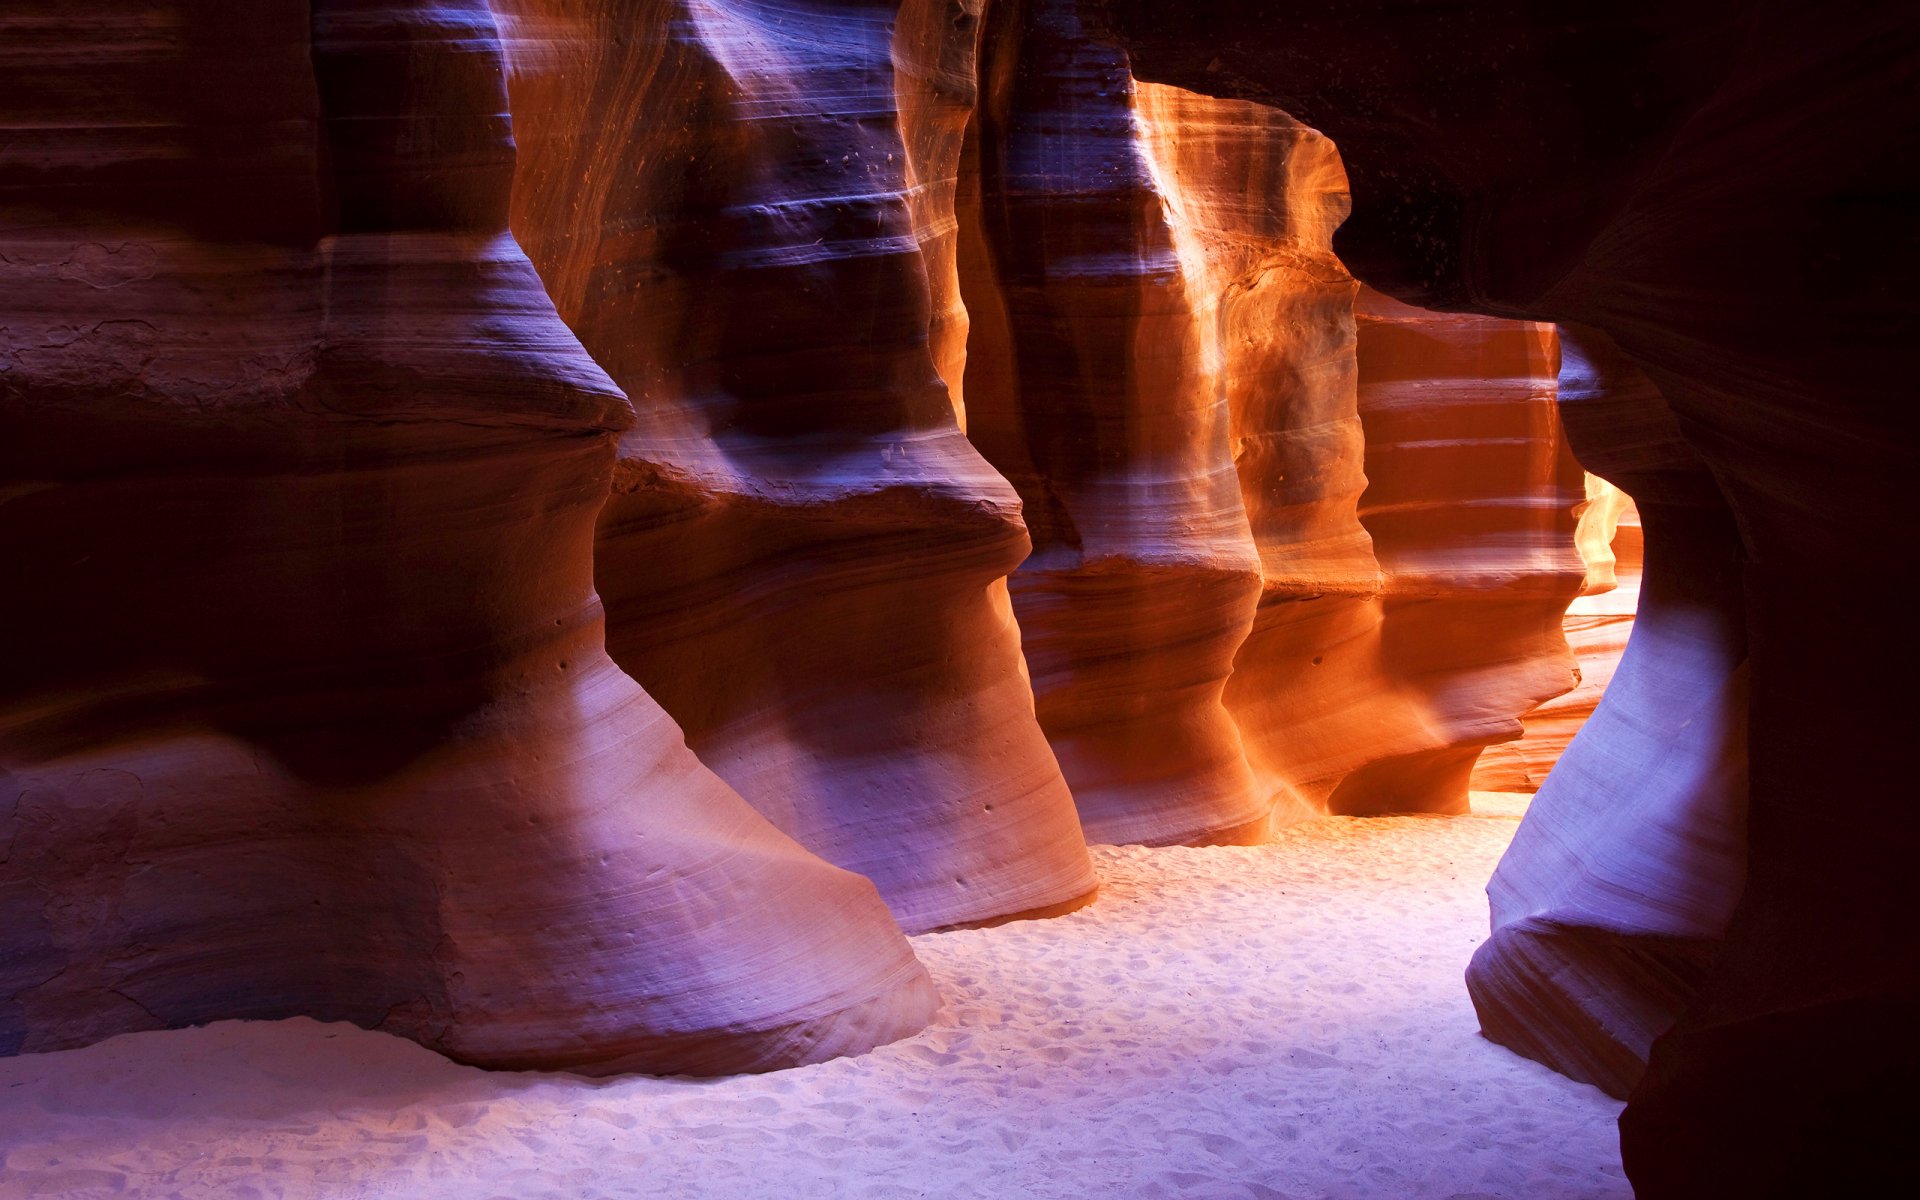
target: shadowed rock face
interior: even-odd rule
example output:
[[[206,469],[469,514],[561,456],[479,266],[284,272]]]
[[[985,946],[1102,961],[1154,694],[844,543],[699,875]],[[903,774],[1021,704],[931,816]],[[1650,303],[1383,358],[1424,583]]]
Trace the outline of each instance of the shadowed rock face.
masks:
[[[0,17],[0,106],[17,125],[0,154],[0,555],[17,574],[0,596],[0,624],[14,636],[0,702],[0,1053],[62,1048],[133,1030],[301,1013],[389,1030],[482,1066],[695,1072],[766,1069],[859,1051],[920,1028],[937,1001],[869,883],[817,860],[765,822],[688,752],[671,720],[604,655],[591,545],[628,404],[560,322],[505,225],[513,161],[497,39],[484,4],[50,4]]]
[[[961,433],[940,367],[960,354],[950,200],[975,34],[964,7],[878,3],[626,0],[579,4],[512,0],[515,122],[521,150],[513,223],[569,325],[636,402],[640,418],[622,437],[612,499],[600,517],[596,569],[613,655],[680,723],[699,756],[781,828],[827,859],[873,878],[902,925],[915,930],[1074,907],[1096,887],[1071,798],[1035,717],[1004,579],[1029,550],[1016,494]]]
[[[972,320],[966,388],[970,436],[1020,490],[1036,550],[1011,581],[1041,714],[1092,838],[1121,842],[1257,840],[1269,821],[1320,812],[1465,811],[1467,773],[1482,746],[1520,733],[1519,714],[1573,682],[1558,620],[1579,579],[1569,534],[1577,473],[1553,418],[1553,333],[1543,325],[1422,313],[1376,295],[1363,307],[1356,343],[1353,285],[1328,244],[1345,207],[1345,177],[1327,140],[1272,109],[1136,82],[1096,3],[1034,0],[993,6],[981,41],[981,96],[961,192],[962,280]]]
[[[1606,694],[1541,788],[1489,887],[1494,933],[1476,955],[1466,979],[1488,1036],[1623,1098],[1642,1074],[1652,1040],[1671,1027],[1710,969],[1741,890],[1744,869],[1747,673],[1737,530],[1717,484],[1686,441],[1656,388],[1603,334],[1564,326],[1560,401],[1570,436],[1584,461],[1639,498],[1645,534],[1646,577],[1634,633]]]
[[[1913,556],[1885,550],[1884,530],[1910,524],[1915,451],[1904,350],[1916,321],[1910,283],[1920,263],[1911,229],[1920,169],[1908,148],[1920,133],[1920,33],[1904,6],[1742,2],[1521,4],[1215,3],[1201,11],[1115,0],[1112,8],[1143,76],[1276,104],[1336,139],[1352,174],[1355,213],[1337,245],[1358,276],[1408,302],[1598,327],[1653,381],[1722,493],[1739,538],[1739,598],[1751,661],[1746,884],[1717,959],[1652,1053],[1622,1123],[1626,1164],[1642,1196],[1839,1194],[1905,1168],[1892,1154],[1914,1105],[1908,1081],[1920,1063],[1920,972],[1911,863],[1920,835],[1893,688],[1914,673],[1914,643],[1898,603],[1916,584]],[[1660,563],[1651,523],[1647,589],[1710,590],[1726,558]],[[1872,562],[1871,597],[1843,584]],[[1633,851],[1612,842],[1587,848],[1590,860]],[[1721,881],[1708,879],[1702,902],[1720,900]]]

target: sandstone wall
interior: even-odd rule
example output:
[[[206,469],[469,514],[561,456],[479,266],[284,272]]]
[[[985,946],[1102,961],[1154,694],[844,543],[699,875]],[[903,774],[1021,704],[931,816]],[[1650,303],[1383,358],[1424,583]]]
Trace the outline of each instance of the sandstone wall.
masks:
[[[621,441],[612,498],[600,516],[595,579],[608,608],[610,654],[681,724],[695,753],[778,826],[827,860],[872,878],[903,926],[915,930],[1074,907],[1096,886],[1068,788],[1036,720],[1004,579],[1029,550],[1017,495],[962,435],[936,353],[953,369],[958,334],[946,181],[956,172],[955,108],[967,98],[972,35],[964,8],[897,19],[894,3],[720,0],[513,1],[513,106],[521,152],[513,222],[565,319],[640,411]]]
[[[135,1029],[304,1014],[392,1030],[462,1060],[491,1066],[708,1072],[778,1067],[860,1050],[920,1028],[937,1000],[868,882],[817,860],[765,822],[687,751],[671,719],[605,657],[591,543],[629,405],[559,320],[505,224],[513,159],[498,42],[484,4],[57,4],[7,16],[0,54],[0,107],[19,121],[1,153],[0,553],[15,574],[0,603],[14,647],[0,692],[0,1051],[56,1049]]]
[[[1141,82],[1092,0],[327,0],[316,5],[90,2],[0,17],[0,97],[20,127],[0,151],[0,553],[22,573],[0,612],[23,646],[0,690],[0,1050],[69,1046],[128,1029],[297,1013],[360,1021],[484,1065],[706,1072],[783,1066],[861,1050],[921,1027],[937,1001],[899,932],[1066,911],[1095,892],[1085,840],[1253,841],[1277,821],[1323,812],[1461,811],[1473,758],[1573,676],[1557,621],[1581,577],[1570,534],[1578,478],[1552,415],[1555,338],[1530,320],[1428,314],[1356,286],[1332,251],[1348,181],[1328,139],[1270,107]]]
[[[1188,277],[1137,121],[1124,54],[1099,40],[1089,4],[1036,0],[993,5],[981,50],[982,98],[967,147],[974,170],[963,211],[962,286],[973,318],[966,385],[970,437],[1020,491],[1035,550],[1013,577],[1013,594],[1042,721],[1094,840],[1151,842],[1256,840],[1265,833],[1268,800],[1253,777],[1220,694],[1259,589],[1258,566],[1232,463],[1232,411],[1222,390],[1206,280]]]
[[[1920,101],[1910,83],[1920,59],[1920,31],[1902,5],[1707,0],[1530,6],[1321,2],[1287,6],[1227,0],[1191,8],[1111,0],[1141,75],[1281,107],[1337,140],[1351,175],[1356,204],[1337,246],[1359,277],[1409,303],[1599,328],[1650,379],[1715,483],[1736,536],[1734,579],[1725,554],[1660,559],[1653,517],[1643,593],[1734,590],[1750,656],[1745,883],[1719,952],[1652,1051],[1622,1122],[1626,1166],[1641,1196],[1868,1194],[1903,1165],[1920,1041],[1910,1015],[1920,1003],[1911,864],[1919,840],[1899,693],[1917,669],[1901,597],[1915,588],[1915,557],[1886,549],[1886,531],[1912,524],[1915,447],[1907,356],[1920,251],[1909,234],[1920,169],[1906,148],[1920,135]],[[1639,851],[1628,828],[1586,853],[1629,863]],[[1712,772],[1695,791],[1703,814],[1718,812]],[[1848,586],[1870,562],[1870,587]],[[1723,878],[1701,878],[1712,901]]]
[[[1640,1078],[1653,1040],[1672,1026],[1712,965],[1743,884],[1747,770],[1745,621],[1737,592],[1739,538],[1721,492],[1652,383],[1605,335],[1584,327],[1564,327],[1560,401],[1568,430],[1586,463],[1638,497],[1645,531],[1645,574],[1632,638],[1605,695],[1542,786],[1491,882],[1493,936],[1475,955],[1466,980],[1488,1036],[1624,1098]]]
[[[1346,207],[1346,178],[1331,142],[1273,109],[1135,81],[1097,3],[1027,0],[992,7],[981,48],[982,102],[968,145],[978,184],[961,190],[962,282],[973,325],[966,383],[970,435],[1020,492],[1036,549],[1012,580],[1041,717],[1093,838],[1151,842],[1256,840],[1270,823],[1323,812],[1465,811],[1469,770],[1482,747],[1520,735],[1520,714],[1575,682],[1558,621],[1581,580],[1570,532],[1580,477],[1554,416],[1554,334],[1539,324],[1423,313],[1369,292],[1360,301],[1330,242]]]

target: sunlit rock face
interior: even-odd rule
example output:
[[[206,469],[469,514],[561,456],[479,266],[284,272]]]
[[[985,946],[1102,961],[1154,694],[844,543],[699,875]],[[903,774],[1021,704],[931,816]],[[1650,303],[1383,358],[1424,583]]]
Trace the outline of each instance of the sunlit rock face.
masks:
[[[1542,787],[1489,886],[1494,933],[1474,958],[1467,981],[1488,1036],[1623,1098],[1641,1077],[1652,1040],[1670,1028],[1711,967],[1742,887],[1746,793],[1746,639],[1739,587],[1739,535],[1721,492],[1652,383],[1603,333],[1566,326],[1560,404],[1581,460],[1639,498],[1645,537],[1646,577],[1633,636],[1606,693]]]
[[[1227,693],[1254,761],[1276,791],[1282,811],[1364,814],[1395,811],[1464,812],[1469,771],[1485,746],[1518,736],[1520,714],[1574,682],[1559,619],[1580,579],[1570,531],[1577,473],[1553,411],[1555,342],[1551,328],[1526,323],[1425,313],[1362,289],[1349,377],[1358,386],[1347,428],[1320,419],[1335,397],[1279,426],[1279,441],[1298,428],[1307,451],[1279,461],[1240,460],[1249,493],[1282,498],[1261,549],[1267,584],[1252,634],[1241,650]],[[1317,519],[1307,531],[1352,529],[1359,537],[1298,540],[1292,523],[1302,511]]]
[[[789,1065],[862,1050],[923,1026],[936,998],[870,883],[823,863],[778,832],[687,751],[671,719],[606,658],[591,569],[594,531],[627,401],[562,324],[505,225],[513,160],[498,44],[483,4],[67,4],[0,18],[0,106],[13,126],[0,153],[0,556],[11,572],[0,615],[12,639],[0,704],[0,1052],[51,1050],[137,1029],[304,1014],[395,1031],[464,1061],[501,1067],[718,1072]]]
[[[968,142],[967,200],[963,212],[963,288],[972,318],[966,391],[970,437],[1020,490],[1035,550],[1011,581],[1041,719],[1069,782],[1091,839],[1117,842],[1250,841],[1265,834],[1268,803],[1247,764],[1221,692],[1260,590],[1259,569],[1233,463],[1231,407],[1222,389],[1209,279],[1188,277],[1139,124],[1124,55],[1087,24],[1096,6],[1071,0],[1032,0],[992,6],[980,51],[981,100]]]
[[[1235,0],[1189,7],[1112,0],[1142,76],[1277,105],[1337,141],[1352,177],[1355,214],[1338,239],[1343,259],[1362,279],[1410,303],[1598,327],[1652,380],[1719,488],[1738,534],[1738,588],[1751,660],[1746,881],[1721,950],[1672,1030],[1657,1040],[1622,1122],[1625,1164],[1642,1196],[1871,1194],[1888,1173],[1901,1174],[1920,1055],[1920,960],[1912,860],[1919,833],[1900,692],[1919,666],[1901,597],[1918,584],[1914,555],[1887,551],[1885,532],[1912,524],[1915,453],[1906,349],[1916,320],[1911,284],[1920,263],[1911,228],[1920,164],[1901,150],[1920,139],[1920,37],[1902,6],[1743,1],[1546,6],[1309,2],[1285,7]],[[1725,558],[1662,563],[1652,517],[1643,594],[1713,587]],[[1585,855],[1631,863],[1643,852],[1616,827]],[[1870,563],[1871,596],[1848,584]]]
[[[1569,606],[1561,624],[1570,650],[1575,654],[1580,680],[1575,689],[1542,703],[1522,716],[1524,732],[1520,739],[1487,747],[1475,764],[1470,785],[1478,791],[1536,792],[1599,702],[1627,646],[1638,601],[1642,569],[1643,531],[1632,497],[1605,479],[1588,473],[1585,500],[1577,512],[1575,540],[1586,570],[1581,592]]]
[[[1320,625],[1307,615],[1316,600],[1332,599],[1323,610],[1372,609],[1381,588],[1381,573],[1357,506],[1367,486],[1365,436],[1357,406],[1353,280],[1332,253],[1330,236],[1347,211],[1345,174],[1332,143],[1277,110],[1136,82],[1137,110],[1183,266],[1198,283],[1208,366],[1230,410],[1233,466],[1259,572],[1250,625],[1234,656],[1223,699],[1240,732],[1246,757],[1277,826],[1324,810],[1300,785],[1317,773],[1308,725],[1318,716],[1312,696],[1320,682],[1311,659],[1327,647],[1308,644]]]
[[[512,222],[569,326],[635,402],[639,419],[621,438],[612,499],[599,517],[596,580],[608,609],[609,651],[677,720],[703,761],[802,845],[873,880],[903,926],[915,930],[1073,907],[1096,885],[1070,794],[1035,717],[1004,578],[1029,551],[1017,494],[962,434],[944,377],[963,352],[949,203],[971,73],[973,26],[964,7],[859,2],[778,4],[741,0],[502,0],[512,18],[512,97],[520,155]]]
[[[1040,713],[1092,838],[1121,841],[1235,841],[1259,837],[1269,821],[1322,812],[1464,811],[1468,770],[1484,745],[1520,734],[1519,714],[1574,682],[1558,621],[1580,580],[1570,537],[1578,474],[1553,416],[1553,332],[1544,326],[1474,317],[1439,317],[1369,295],[1356,326],[1354,286],[1329,244],[1346,207],[1344,172],[1328,140],[1270,108],[1136,82],[1096,3],[1036,0],[991,9],[980,49],[981,97],[961,189],[962,281],[972,324],[966,384],[969,435],[1020,490],[1036,550],[1012,580]]]
[[[1249,673],[1237,685],[1268,702],[1261,735],[1286,749],[1294,793],[1338,813],[1465,812],[1471,766],[1486,745],[1520,736],[1520,714],[1573,686],[1575,675],[1559,622],[1583,575],[1571,534],[1580,478],[1554,410],[1557,339],[1548,325],[1420,311],[1362,287],[1356,311],[1357,406],[1364,432],[1366,488],[1356,510],[1379,565],[1379,583],[1365,596],[1314,595],[1281,616],[1300,628],[1283,646],[1285,672]]]

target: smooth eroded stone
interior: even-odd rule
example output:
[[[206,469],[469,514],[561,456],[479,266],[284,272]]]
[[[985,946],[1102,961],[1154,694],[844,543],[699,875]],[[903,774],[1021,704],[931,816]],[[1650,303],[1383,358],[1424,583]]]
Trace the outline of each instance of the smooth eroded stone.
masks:
[[[1719,489],[1738,535],[1740,604],[1751,661],[1746,880],[1715,962],[1674,1028],[1657,1039],[1622,1121],[1624,1161],[1640,1197],[1867,1195],[1906,1173],[1920,1030],[1920,900],[1911,867],[1920,848],[1904,694],[1920,663],[1904,598],[1920,588],[1920,561],[1887,538],[1915,524],[1911,353],[1920,244],[1912,237],[1920,143],[1920,30],[1903,4],[1828,5],[1806,0],[1615,0],[1548,5],[1312,1],[1279,8],[1253,0],[1176,7],[1152,0],[1111,0],[1109,9],[1143,77],[1276,105],[1336,140],[1353,179],[1354,212],[1337,245],[1360,278],[1408,303],[1599,328],[1651,379]],[[1645,594],[1667,569],[1711,590],[1725,558],[1661,565],[1650,518]],[[1588,847],[1588,855],[1631,857],[1631,844]]]
[[[1654,1039],[1671,1028],[1708,974],[1744,883],[1748,678],[1745,624],[1739,596],[1739,535],[1718,486],[1684,438],[1656,387],[1602,333],[1564,326],[1560,404],[1581,460],[1637,497],[1645,534],[1645,573],[1631,638],[1603,698],[1548,776],[1489,885],[1494,935],[1477,951],[1466,978],[1487,1036],[1624,1098],[1639,1079]]]
[[[494,19],[482,3],[58,4],[0,18],[0,106],[20,122],[0,153],[0,545],[15,581],[0,594],[0,624],[15,637],[0,704],[0,1052],[52,1050],[135,1030],[301,1014],[396,1032],[465,1062],[511,1068],[709,1073],[781,1067],[861,1051],[922,1028],[938,998],[870,884],[815,858],[767,823],[689,753],[671,719],[606,657],[591,571],[594,527],[631,414],[625,397],[565,328],[505,225],[513,154]]]
[[[1332,232],[1347,211],[1346,177],[1330,141],[1271,108],[1136,81],[1098,3],[1034,0],[994,6],[982,37],[980,110],[969,135],[961,193],[961,274],[972,325],[966,384],[970,436],[1020,491],[1036,550],[1011,581],[1041,716],[1092,838],[1153,843],[1252,840],[1272,824],[1322,812],[1465,811],[1468,773],[1482,747],[1520,734],[1520,714],[1575,682],[1558,622],[1580,579],[1570,534],[1579,475],[1553,415],[1553,333],[1532,323],[1422,313],[1376,297],[1355,321],[1355,285],[1331,250]]]
[[[1556,343],[1551,329],[1536,324],[1424,312],[1362,288],[1357,304],[1351,374],[1353,424],[1338,455],[1322,449],[1331,433],[1325,419],[1297,419],[1293,456],[1270,464],[1243,456],[1242,476],[1318,519],[1305,524],[1275,521],[1261,547],[1268,585],[1251,635],[1240,653],[1227,697],[1247,736],[1249,756],[1277,787],[1283,806],[1306,813],[1465,812],[1470,771],[1484,747],[1520,735],[1520,715],[1575,683],[1560,619],[1582,576],[1572,535],[1578,473],[1553,408]],[[1359,540],[1328,539],[1329,519],[1344,511]],[[1360,495],[1328,484],[1343,477],[1363,484]],[[1336,392],[1307,413],[1339,411]]]
[[[1267,829],[1268,798],[1246,763],[1238,731],[1220,696],[1251,618],[1260,577],[1232,459],[1232,412],[1211,359],[1210,279],[1191,276],[1164,211],[1163,192],[1141,130],[1124,53],[1099,38],[1097,6],[1073,0],[1032,0],[991,7],[980,52],[981,98],[968,138],[960,266],[971,321],[966,384],[969,436],[1020,491],[1035,550],[1010,581],[1039,713],[1092,841],[1154,844],[1258,841]]]
[[[639,419],[621,438],[612,498],[600,517],[595,580],[608,608],[608,650],[673,716],[702,760],[784,831],[829,861],[872,878],[903,927],[916,930],[1058,911],[1086,902],[1097,887],[1071,797],[1035,716],[1005,579],[1029,550],[1017,495],[962,434],[944,377],[959,355],[949,185],[956,172],[958,107],[967,96],[974,30],[966,10],[929,2],[901,16],[892,3],[731,0],[501,0],[512,17],[512,101],[520,154],[512,223],[568,325],[634,401]]]
[[[1590,473],[1586,477],[1586,500],[1577,509],[1576,543],[1587,570],[1581,592],[1568,607],[1561,626],[1576,660],[1580,683],[1571,691],[1542,703],[1522,716],[1522,738],[1490,746],[1475,763],[1471,786],[1474,791],[1535,792],[1597,706],[1624,653],[1638,603],[1643,556],[1643,530],[1631,496],[1604,479]]]

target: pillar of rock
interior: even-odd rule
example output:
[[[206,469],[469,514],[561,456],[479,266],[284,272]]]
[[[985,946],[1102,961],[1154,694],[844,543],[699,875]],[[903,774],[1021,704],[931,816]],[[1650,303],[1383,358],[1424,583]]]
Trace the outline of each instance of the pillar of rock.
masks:
[[[1149,83],[1135,83],[1137,113],[1183,267],[1192,279],[1216,384],[1230,409],[1232,463],[1258,563],[1260,585],[1247,635],[1237,650],[1223,696],[1275,824],[1323,813],[1323,797],[1299,786],[1316,773],[1310,749],[1330,678],[1343,687],[1364,688],[1371,664],[1363,658],[1326,671],[1324,633],[1332,622],[1356,618],[1369,633],[1377,623],[1381,573],[1358,508],[1366,484],[1366,440],[1356,396],[1355,283],[1332,252],[1332,234],[1347,212],[1346,176],[1332,142],[1274,109]],[[1337,720],[1324,733],[1364,759],[1367,751]]]
[[[1583,462],[1636,497],[1644,526],[1646,573],[1631,640],[1604,696],[1543,785],[1489,885],[1494,935],[1477,951],[1466,979],[1487,1036],[1623,1098],[1641,1077],[1653,1039],[1669,1029],[1701,984],[1724,936],[1743,883],[1746,776],[1746,640],[1739,588],[1739,535],[1720,489],[1684,436],[1654,384],[1603,333],[1564,326],[1561,410]]]
[[[13,643],[0,700],[0,1053],[61,1048],[132,1030],[302,1014],[399,1032],[460,1060],[500,1067],[717,1072],[791,1065],[864,1049],[920,1028],[937,999],[869,883],[817,860],[770,826],[689,754],[671,720],[606,658],[591,572],[593,530],[629,406],[561,323],[505,225],[513,159],[498,43],[484,3],[130,1],[31,4],[0,19],[0,105],[11,125],[0,163],[0,556],[14,573],[0,604]]]
[[[956,211],[965,139],[978,99],[977,59],[982,15],[991,0],[900,0],[895,22],[892,49],[893,85],[905,155],[904,190],[926,274],[930,313],[928,340],[936,371],[946,385],[962,430],[966,427],[963,392],[970,324],[958,271],[959,229]]]
[[[1125,55],[1089,27],[1097,7],[1079,0],[1015,0],[991,6],[980,55],[981,100],[969,137],[962,276],[972,321],[966,387],[970,437],[1020,491],[1035,549],[1011,581],[1039,712],[1092,840],[1118,842],[1230,842],[1256,840],[1265,833],[1268,802],[1245,762],[1238,731],[1221,701],[1223,683],[1250,621],[1260,576],[1233,466],[1232,420],[1203,316],[1205,281],[1188,278],[1137,122]]]
[[[940,366],[955,361],[951,279],[930,286],[929,262],[945,262],[939,187],[955,145],[940,86],[960,87],[974,32],[962,7],[933,30],[929,12],[898,22],[892,0],[502,0],[513,16],[512,102],[521,151],[512,222],[567,323],[634,401],[639,419],[621,438],[612,499],[600,517],[595,578],[608,610],[610,653],[677,719],[700,758],[785,831],[828,860],[871,877],[903,926],[913,930],[1073,908],[1096,887],[1070,794],[1036,720],[1004,578],[1029,550],[1017,495],[961,434]]]

